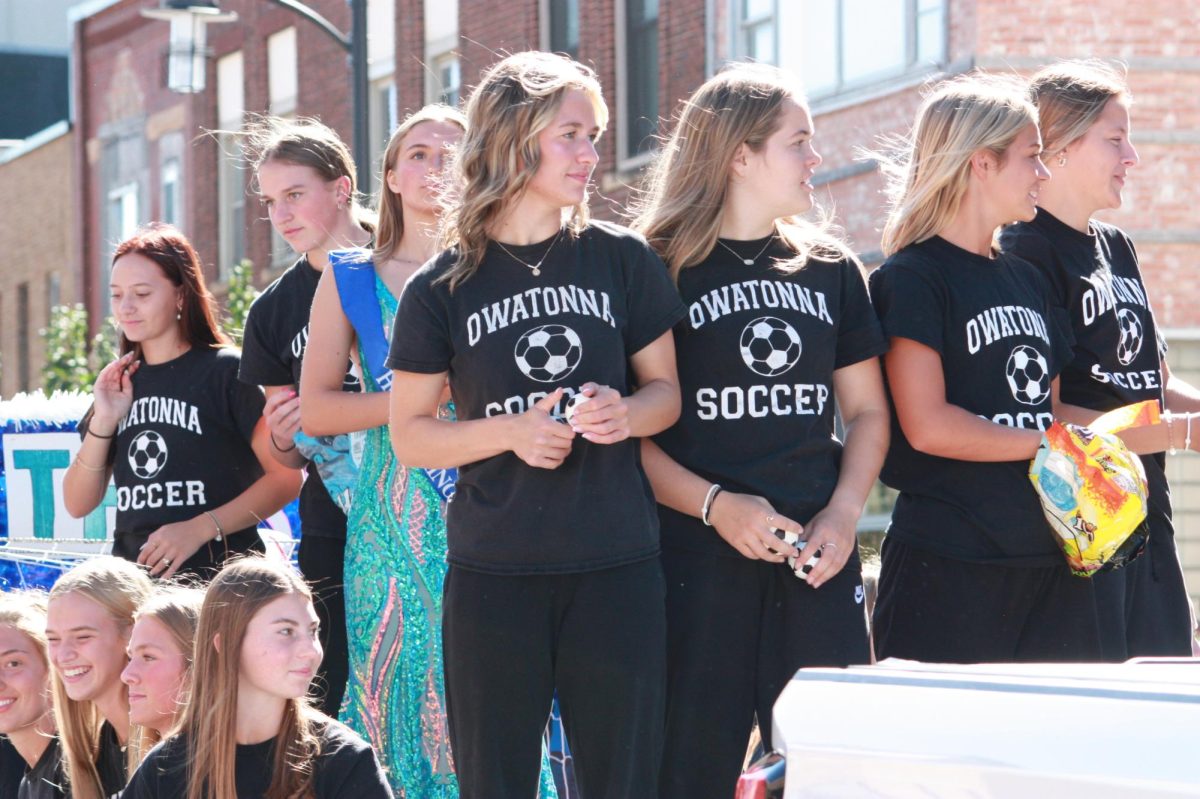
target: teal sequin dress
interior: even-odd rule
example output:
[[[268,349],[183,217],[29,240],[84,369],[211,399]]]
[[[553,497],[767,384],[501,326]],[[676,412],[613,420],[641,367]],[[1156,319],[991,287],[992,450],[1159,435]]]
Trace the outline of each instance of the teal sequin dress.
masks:
[[[396,799],[456,799],[459,793],[450,748],[445,703],[441,639],[442,602],[447,548],[443,497],[421,470],[402,467],[394,456],[386,425],[365,431],[358,481],[348,515],[345,557],[345,593],[350,673],[340,719],[370,742],[387,772]],[[375,277],[376,293],[386,330],[390,330],[398,303],[381,279]],[[548,766],[544,764],[539,795],[545,799],[557,797]],[[367,391],[382,390],[366,368],[362,380]]]

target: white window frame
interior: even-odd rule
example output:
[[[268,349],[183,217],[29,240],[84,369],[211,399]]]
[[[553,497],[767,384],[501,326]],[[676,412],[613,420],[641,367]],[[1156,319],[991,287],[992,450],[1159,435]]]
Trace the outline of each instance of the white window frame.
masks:
[[[937,59],[923,60],[919,58],[920,47],[917,39],[918,19],[921,13],[931,13],[930,9],[918,12],[921,0],[903,0],[904,30],[900,33],[904,38],[904,62],[867,75],[846,79],[844,60],[844,34],[847,29],[845,0],[832,0],[835,4],[835,29],[827,37],[835,51],[835,79],[832,85],[807,87],[809,96],[816,106],[826,100],[895,81],[906,82],[916,76],[923,75],[947,63],[949,55],[949,28],[950,0],[934,0],[940,3],[940,9],[934,9],[932,13],[940,13],[942,20],[939,35]]]
[[[241,143],[233,133],[242,128],[245,108],[243,52],[239,50],[222,57],[217,61],[217,92],[219,129],[232,132],[218,134],[218,282],[223,283],[227,281],[235,265],[245,256],[246,200]]]
[[[615,42],[616,60],[617,102],[616,129],[617,169],[622,173],[636,171],[650,162],[654,157],[654,147],[640,153],[631,151],[633,143],[629,141],[629,47],[626,34],[627,26],[626,4],[631,0],[616,0],[614,13],[616,32]],[[662,99],[660,95],[656,113],[661,119]],[[656,79],[662,79],[658,62],[655,66]],[[662,29],[659,27],[659,39],[661,44]],[[661,60],[661,46],[658,51]],[[661,18],[661,4],[659,12]]]
[[[110,245],[114,247],[132,236],[137,230],[140,218],[139,187],[135,180],[113,187],[107,194],[105,207],[106,221],[106,231],[111,239]],[[101,279],[101,307],[103,315],[108,315],[111,311],[111,300],[109,292],[109,285],[111,273],[111,265],[106,258]]]
[[[755,18],[748,18],[742,13],[747,0],[730,0],[729,5],[730,46],[729,50],[734,60],[753,60],[778,66],[779,62],[779,0],[771,0],[769,13]],[[765,25],[772,26],[772,46],[774,58],[768,61],[749,55],[750,33],[755,29]]]
[[[438,102],[453,106],[458,107],[462,100],[462,90],[461,61],[456,50],[450,49],[437,54],[430,58],[426,94],[427,102],[431,103]],[[448,69],[454,79],[449,86],[442,78],[443,69]]]
[[[295,113],[298,105],[298,56],[297,33],[295,26],[290,26],[274,33],[267,37],[268,74],[268,104],[271,114],[279,116],[288,116]]]
[[[581,32],[577,30],[577,40],[575,44],[575,50],[573,54],[565,50],[555,50],[552,41],[552,0],[539,0],[539,37],[542,50],[553,52],[565,52],[577,59],[582,36]],[[587,0],[567,0],[575,3],[576,22],[578,27],[580,21],[581,3]]]

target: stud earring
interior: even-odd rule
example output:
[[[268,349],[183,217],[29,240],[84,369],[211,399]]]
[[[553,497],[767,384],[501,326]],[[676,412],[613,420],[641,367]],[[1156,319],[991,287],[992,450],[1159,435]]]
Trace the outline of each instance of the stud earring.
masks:
[[[179,311],[177,311],[176,318],[177,322],[181,320],[181,312]]]
[[[1067,164],[1067,160],[1065,152],[1059,152],[1057,160],[1057,165],[1060,167],[1065,167]]]

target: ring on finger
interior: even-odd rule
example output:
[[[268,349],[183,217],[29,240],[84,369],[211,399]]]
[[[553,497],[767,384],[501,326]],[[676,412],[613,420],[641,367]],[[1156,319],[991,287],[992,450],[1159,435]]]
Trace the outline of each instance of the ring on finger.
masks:
[[[831,542],[824,542],[819,548],[820,551],[824,551],[826,548],[830,548],[834,549],[838,548],[836,544]]]
[[[168,567],[172,566],[172,561],[171,559],[167,557],[163,557],[160,561]]]

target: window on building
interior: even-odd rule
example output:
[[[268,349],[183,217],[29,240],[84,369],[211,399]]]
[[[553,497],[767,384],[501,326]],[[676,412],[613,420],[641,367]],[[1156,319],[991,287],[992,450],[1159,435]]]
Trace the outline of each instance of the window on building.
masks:
[[[800,22],[803,55],[802,74],[809,95],[828,94],[896,76],[919,67],[944,61],[946,54],[946,0],[804,0]]]
[[[369,151],[373,156],[371,174],[358,176],[359,189],[366,194],[377,190],[383,153],[392,132],[397,125],[397,100],[394,77],[395,67],[395,27],[396,21],[395,0],[367,0],[368,30],[368,74],[369,84],[368,107],[368,139]]]
[[[118,186],[109,191],[107,198],[106,226],[109,250],[135,233],[139,223],[139,207],[138,184],[134,182]],[[109,289],[111,265],[105,256],[99,288],[101,310],[103,315],[111,313],[111,301]]]
[[[232,268],[245,257],[245,190],[241,144],[233,133],[242,128],[244,111],[244,73],[242,52],[238,51],[218,59],[217,65],[217,95],[219,130],[231,132],[218,134],[218,280],[224,282],[231,273]]]
[[[49,272],[45,277],[45,298],[46,318],[48,324],[53,308],[62,304],[61,293],[61,278],[57,271]]]
[[[370,152],[375,154],[374,170],[377,176],[382,175],[382,159],[392,132],[398,126],[397,111],[397,98],[393,76],[389,75],[371,83],[369,101],[370,131]]]
[[[545,15],[544,38],[547,49],[552,52],[563,53],[574,59],[578,59],[579,43],[579,0],[544,0],[543,10]]]
[[[269,36],[267,40],[269,104],[270,113],[279,116],[286,116],[294,113],[297,107],[298,97],[298,77],[296,28],[288,27]]]
[[[458,24],[459,0],[423,0],[425,30],[426,102],[441,102],[457,106],[461,97],[461,74],[458,53],[460,45]]]
[[[778,64],[777,49],[778,30],[776,0],[733,0],[734,41],[733,50],[735,58],[746,59],[769,64]]]
[[[461,98],[461,75],[459,58],[456,52],[447,52],[434,57],[431,66],[431,82],[428,93],[431,102],[438,102],[457,107]]]
[[[618,43],[617,54],[620,74],[619,85],[620,126],[618,142],[619,158],[624,159],[633,158],[649,151],[656,145],[653,136],[657,129],[659,112],[658,0],[623,0],[619,7],[623,10],[623,19],[618,19]]]
[[[26,281],[17,286],[17,369],[18,391],[27,392],[31,390],[30,314],[29,310],[29,285]]]
[[[163,162],[161,169],[161,221],[177,226],[181,226],[180,201],[181,197],[180,162],[178,158],[169,158]]]

